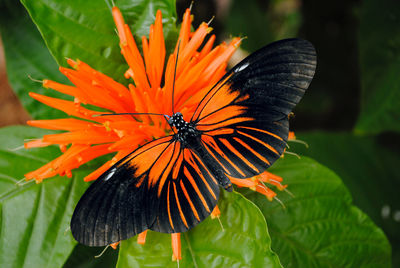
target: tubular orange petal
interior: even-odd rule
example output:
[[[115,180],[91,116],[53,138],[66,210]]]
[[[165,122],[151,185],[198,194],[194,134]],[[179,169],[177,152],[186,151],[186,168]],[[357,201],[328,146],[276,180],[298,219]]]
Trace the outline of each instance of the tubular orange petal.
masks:
[[[146,230],[144,231],[138,235],[137,242],[139,244],[144,245],[146,241],[146,237],[147,233],[148,230]]]
[[[49,129],[56,130],[66,130],[70,131],[86,129],[89,128],[99,126],[99,125],[86,121],[84,121],[76,119],[68,118],[70,119],[65,119],[43,120],[33,120],[27,121],[27,124],[34,127]]]
[[[40,147],[46,147],[52,144],[53,143],[44,142],[43,139],[34,139],[36,140],[29,141],[25,143],[24,144],[25,149],[35,148]]]
[[[171,236],[171,241],[173,253],[173,257],[171,258],[175,261],[176,260],[178,261],[182,259],[181,254],[181,246],[180,233],[172,233]]]

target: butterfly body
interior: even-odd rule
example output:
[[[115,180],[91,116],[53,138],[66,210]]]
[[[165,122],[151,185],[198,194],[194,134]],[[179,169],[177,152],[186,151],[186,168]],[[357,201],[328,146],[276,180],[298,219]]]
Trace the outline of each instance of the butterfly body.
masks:
[[[179,112],[178,112],[173,115],[173,116],[169,118],[168,123],[170,124],[171,128],[174,127],[177,131],[178,132],[174,135],[174,139],[178,141],[184,146],[188,144],[192,143],[202,134],[195,127],[193,123],[189,123],[187,122],[183,119],[183,115]]]
[[[198,157],[202,159],[202,161],[210,171],[211,171],[218,182],[225,190],[232,191],[232,184],[229,179],[224,172],[222,167],[217,164],[215,160],[211,158],[204,147],[201,142],[201,131],[197,130],[195,124],[192,122],[188,123],[183,119],[183,115],[179,112],[176,112],[173,116],[169,118],[168,122],[172,128],[173,126],[177,131],[173,138],[175,140],[181,144],[182,148],[187,148],[191,150],[196,153]]]
[[[119,161],[97,179],[88,189],[77,204],[71,222],[71,231],[77,241],[88,246],[102,246],[126,239],[148,229],[159,232],[170,233],[184,232],[192,228],[210,215],[218,201],[221,186],[229,191],[233,190],[230,178],[245,179],[262,173],[280,157],[285,149],[289,131],[288,117],[294,107],[300,100],[311,81],[316,68],[316,54],[312,45],[307,41],[299,39],[287,39],[270,44],[247,57],[229,71],[204,95],[193,114],[183,116],[180,112],[165,117],[175,132],[171,135],[159,138],[143,145]],[[189,121],[183,119],[192,116]]]

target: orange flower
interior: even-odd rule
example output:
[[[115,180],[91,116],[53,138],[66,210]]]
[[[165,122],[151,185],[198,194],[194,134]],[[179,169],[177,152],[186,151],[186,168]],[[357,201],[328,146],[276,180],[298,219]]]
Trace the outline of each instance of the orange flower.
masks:
[[[60,67],[60,70],[75,86],[64,85],[50,80],[43,80],[43,86],[74,97],[70,101],[50,97],[30,92],[31,97],[47,105],[64,112],[73,118],[28,121],[29,125],[42,128],[67,131],[59,134],[46,135],[39,139],[25,143],[25,148],[42,147],[52,145],[59,145],[62,155],[38,169],[25,175],[26,180],[34,180],[38,183],[44,179],[58,175],[72,177],[72,170],[99,156],[114,153],[113,158],[84,178],[85,182],[95,180],[115,163],[142,144],[170,133],[170,129],[163,117],[151,115],[118,115],[93,117],[102,113],[84,106],[88,104],[116,113],[155,113],[172,115],[172,87],[175,82],[174,109],[181,112],[187,122],[190,118],[202,97],[225,74],[228,61],[240,43],[241,38],[233,38],[229,44],[223,43],[213,48],[215,36],[206,37],[212,30],[207,23],[203,23],[192,33],[191,28],[192,19],[189,8],[185,12],[177,44],[173,53],[168,57],[165,71],[166,50],[164,41],[161,12],[157,11],[155,23],[150,26],[149,39],[142,37],[143,57],[140,53],[130,30],[117,7],[113,7],[112,12],[119,35],[121,52],[129,66],[124,76],[133,81],[128,88],[78,60],[67,59],[72,69]],[[268,183],[282,190],[286,187],[281,184],[282,178],[267,172],[253,178],[242,180],[232,178],[232,182],[241,187],[248,187],[265,195],[271,201],[276,194],[263,183]],[[173,259],[177,260],[181,259],[179,234],[172,234]],[[145,244],[146,231],[138,235],[138,243]],[[178,44],[179,46],[179,58],[177,64],[175,81],[174,73]],[[217,206],[212,215],[219,218],[219,210]]]

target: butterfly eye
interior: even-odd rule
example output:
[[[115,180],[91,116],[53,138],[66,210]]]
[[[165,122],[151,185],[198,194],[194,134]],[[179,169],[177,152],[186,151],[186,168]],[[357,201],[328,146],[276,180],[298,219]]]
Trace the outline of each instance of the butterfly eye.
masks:
[[[168,120],[169,125],[172,125],[174,121],[173,118],[174,117],[170,117]]]

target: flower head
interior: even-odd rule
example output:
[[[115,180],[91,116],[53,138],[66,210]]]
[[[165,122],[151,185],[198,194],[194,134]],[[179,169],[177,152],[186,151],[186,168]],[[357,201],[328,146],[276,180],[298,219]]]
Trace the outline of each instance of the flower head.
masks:
[[[223,43],[214,47],[215,35],[208,36],[212,30],[207,23],[202,23],[195,31],[191,30],[192,17],[188,8],[184,14],[177,44],[173,53],[167,57],[163,33],[162,14],[158,10],[154,24],[150,26],[149,38],[142,37],[142,54],[140,53],[129,27],[125,23],[119,8],[113,7],[112,12],[120,40],[121,53],[130,67],[123,75],[132,82],[126,87],[81,61],[69,59],[67,61],[71,68],[60,67],[60,70],[75,86],[64,85],[50,80],[43,80],[43,86],[73,97],[73,100],[57,99],[31,92],[30,96],[47,105],[64,112],[71,117],[61,119],[28,121],[29,125],[42,128],[66,131],[62,133],[46,135],[41,138],[24,143],[26,148],[41,147],[57,144],[63,154],[40,168],[25,175],[27,180],[34,180],[38,183],[44,179],[58,175],[72,177],[72,170],[99,156],[114,153],[113,157],[96,170],[84,178],[85,182],[95,180],[115,163],[144,143],[169,134],[171,130],[164,117],[155,115],[129,115],[95,116],[104,113],[88,107],[95,106],[112,113],[154,113],[172,115],[172,107],[183,114],[185,121],[189,120],[201,99],[218,80],[225,74],[228,61],[240,43],[241,38],[233,38],[230,43]],[[277,195],[264,183],[272,184],[282,191],[286,186],[281,185],[282,178],[266,172],[253,178],[247,179],[231,179],[233,183],[241,187],[247,187],[263,194],[271,200]],[[172,234],[172,246],[175,259],[180,260],[180,234]],[[138,243],[145,243],[146,231],[138,236]],[[219,218],[219,210],[217,206],[211,215]],[[174,87],[174,106],[172,102],[173,85]],[[175,63],[176,65],[176,76],[174,81]],[[178,46],[179,56],[177,61]]]

